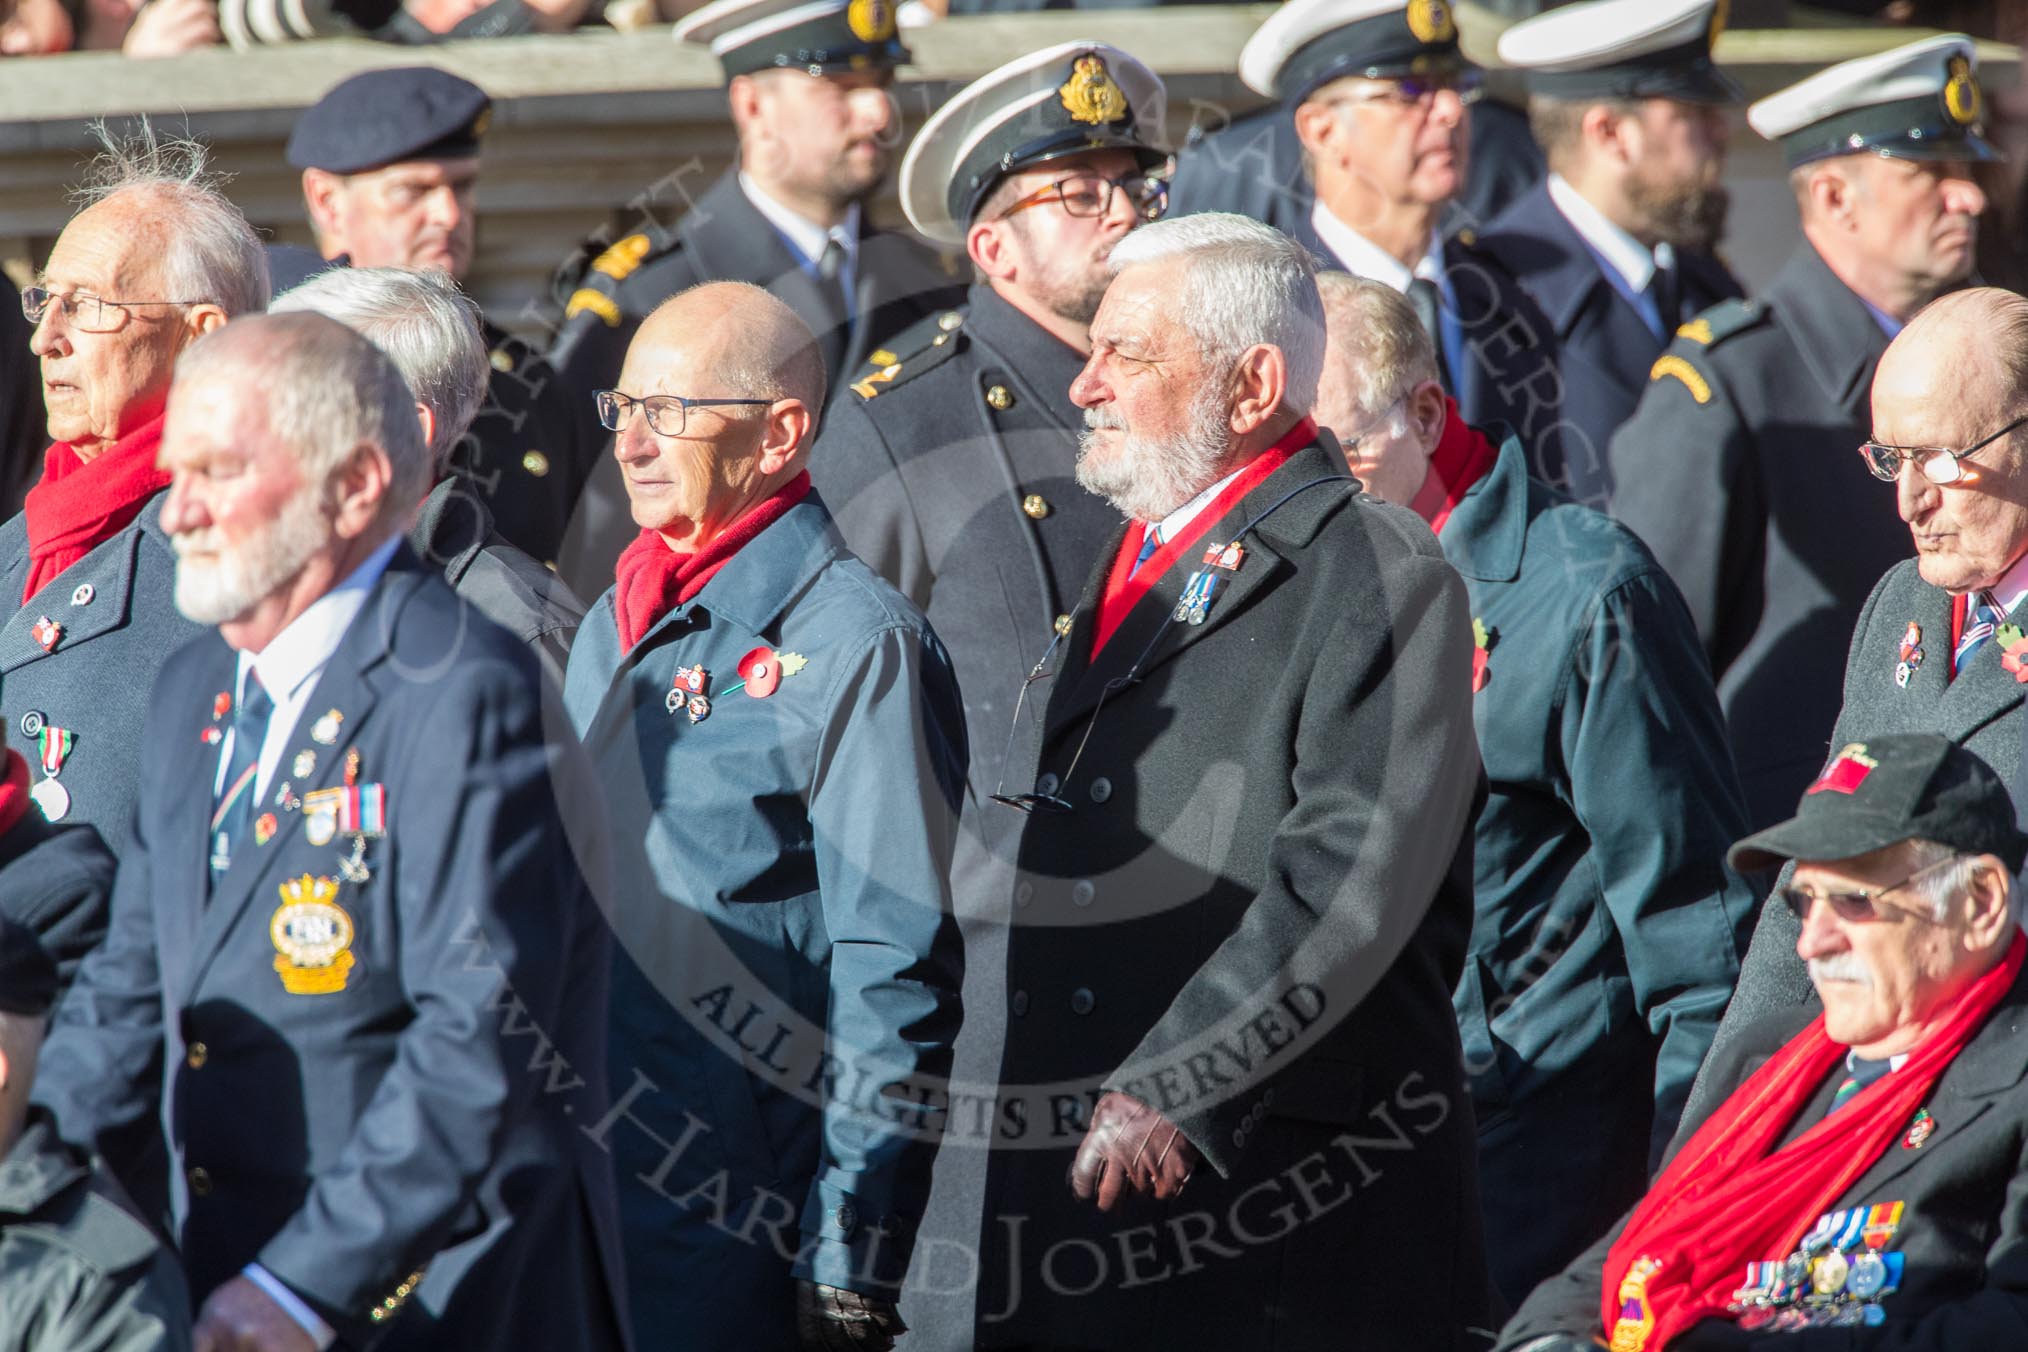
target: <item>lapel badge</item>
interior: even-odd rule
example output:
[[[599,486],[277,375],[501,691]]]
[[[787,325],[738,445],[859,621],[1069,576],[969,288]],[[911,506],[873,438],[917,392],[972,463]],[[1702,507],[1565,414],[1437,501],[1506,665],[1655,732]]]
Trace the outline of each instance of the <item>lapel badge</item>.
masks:
[[[64,627],[46,615],[39,618],[31,628],[32,637],[46,653],[54,651],[64,634]]]
[[[665,698],[665,709],[672,715],[681,710],[686,710],[693,725],[702,721],[712,712],[708,693],[709,673],[701,664],[676,669],[672,681],[672,688]]]
[[[287,992],[301,996],[342,992],[355,961],[350,951],[354,935],[353,921],[337,902],[339,884],[333,879],[305,874],[280,884],[281,903],[270,920],[270,937],[277,954],[272,964]]]
[[[779,652],[763,646],[754,648],[741,658],[736,669],[743,682],[735,689],[743,689],[751,698],[764,699],[774,693],[782,679],[795,675],[807,665],[808,658],[793,652]],[[730,689],[720,694],[730,694]]]
[[[1245,555],[1244,547],[1238,541],[1222,545],[1213,542],[1205,551],[1201,562],[1207,567],[1214,567],[1230,572],[1236,572],[1243,562]]]
[[[350,789],[358,784],[362,761],[361,755],[356,746],[348,749],[345,754],[343,766],[343,785]]]
[[[278,820],[272,812],[260,814],[253,826],[256,846],[265,846],[276,834],[278,827]]]
[[[1921,666],[1925,656],[1925,651],[1921,644],[1922,632],[1919,624],[1911,621],[1899,645],[1897,665],[1895,669],[1895,681],[1898,687],[1905,689],[1913,673]]]
[[[333,708],[317,719],[310,732],[313,741],[326,746],[334,745],[339,737],[344,716],[341,711]]]
[[[307,748],[296,753],[292,763],[292,773],[295,778],[308,779],[315,773],[317,758],[315,751]]]
[[[1997,627],[1993,636],[2002,650],[2002,667],[2016,678],[2017,683],[2028,683],[2028,636],[2018,624],[2007,622]]]
[[[279,787],[273,801],[275,806],[285,811],[300,811],[302,804],[301,799],[294,793],[292,783],[285,781]]]
[[[228,690],[215,693],[211,717],[214,722],[220,721],[230,712],[232,705],[232,695]]]
[[[76,736],[69,730],[57,728],[42,721],[36,735],[41,763],[46,776],[31,788],[30,795],[47,820],[53,823],[63,819],[71,808],[71,796],[57,778],[74,746]]]
[[[87,582],[79,584],[74,590],[71,599],[71,604],[75,607],[81,607],[89,605],[95,598],[95,589],[92,583]]]
[[[1496,641],[1496,632],[1475,616],[1472,623],[1474,642],[1471,689],[1475,693],[1483,690],[1490,681],[1489,654]]]
[[[1902,1148],[1907,1149],[1919,1149],[1933,1134],[1936,1128],[1935,1119],[1924,1109],[1919,1109],[1902,1141]]]

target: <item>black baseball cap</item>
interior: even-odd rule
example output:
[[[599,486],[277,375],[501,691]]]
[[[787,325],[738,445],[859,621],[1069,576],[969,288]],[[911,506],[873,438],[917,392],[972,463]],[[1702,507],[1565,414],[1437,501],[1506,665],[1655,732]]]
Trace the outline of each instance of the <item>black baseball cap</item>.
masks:
[[[31,929],[21,923],[0,915],[0,1011],[29,1016],[45,1015],[54,1003],[58,989],[58,974],[54,961]]]
[[[1993,854],[2018,875],[2028,857],[2028,837],[2019,829],[2014,802],[1999,775],[1976,755],[1939,734],[1889,734],[1840,747],[1805,793],[1793,818],[1737,842],[1727,857],[1734,869],[1748,873],[1795,859],[1826,861],[1849,859],[1911,839],[1928,840],[1966,854]]]

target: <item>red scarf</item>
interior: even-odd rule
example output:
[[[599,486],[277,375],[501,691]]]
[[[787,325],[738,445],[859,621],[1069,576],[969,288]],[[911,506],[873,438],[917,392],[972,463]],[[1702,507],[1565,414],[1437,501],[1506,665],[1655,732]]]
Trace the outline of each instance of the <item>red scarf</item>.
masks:
[[[1141,530],[1128,529],[1109,573],[1096,614],[1091,654],[1093,661],[1134,608],[1171,566],[1231,510],[1236,503],[1278,469],[1294,452],[1312,443],[1316,437],[1316,423],[1306,417],[1245,467],[1177,534],[1165,540],[1138,571],[1134,566],[1151,524],[1143,522]]]
[[[1462,418],[1455,400],[1446,396],[1446,422],[1425,477],[1410,506],[1429,523],[1434,533],[1440,534],[1459,501],[1494,467],[1499,451],[1489,439]]]
[[[1945,1023],[1917,1045],[1901,1069],[1877,1079],[1836,1114],[1821,1119],[1784,1148],[1776,1144],[1848,1050],[1828,1037],[1820,1015],[1729,1096],[1656,1179],[1606,1258],[1601,1301],[1604,1331],[1614,1352],[1658,1352],[1703,1318],[1731,1318],[1727,1308],[1750,1262],[1781,1258],[1794,1250],[1810,1224],[1828,1210],[1901,1134],[1942,1073],[2012,987],[2028,949],[2028,938],[2017,932],[2003,960],[1962,992]]]
[[[623,651],[632,648],[668,611],[692,599],[743,546],[782,517],[808,493],[812,484],[806,470],[728,526],[701,549],[693,553],[678,553],[652,529],[644,529],[618,559],[614,600],[615,617]]]
[[[165,414],[159,413],[89,462],[82,460],[69,443],[56,442],[45,451],[45,474],[26,495],[24,506],[30,551],[30,567],[23,596],[24,604],[51,580],[130,524],[153,496],[170,485],[171,476],[156,465]]]
[[[12,830],[21,820],[31,801],[28,767],[24,757],[18,752],[7,748],[4,778],[0,778],[0,836]]]

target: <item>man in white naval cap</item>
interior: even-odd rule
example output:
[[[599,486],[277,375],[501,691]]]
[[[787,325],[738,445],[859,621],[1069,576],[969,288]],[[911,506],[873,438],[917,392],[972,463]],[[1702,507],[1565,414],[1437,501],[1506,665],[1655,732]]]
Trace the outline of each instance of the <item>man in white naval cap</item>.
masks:
[[[1587,361],[1565,367],[1563,417],[1579,435],[1566,435],[1567,492],[1582,500],[1602,505],[1610,489],[1604,454],[1612,433],[1633,413],[1652,365],[1681,323],[1720,301],[1744,294],[1738,282],[1711,252],[1722,231],[1729,197],[1722,183],[1729,107],[1744,101],[1740,89],[1713,61],[1712,48],[1725,17],[1719,0],[1589,0],[1525,20],[1501,35],[1499,58],[1526,76],[1531,124],[1549,159],[1551,173],[1485,228],[1480,244],[1503,263],[1548,315],[1564,352],[1581,352]]]
[[[701,192],[681,168],[650,191],[663,216],[647,208],[636,222],[596,233],[558,278],[557,293],[567,315],[550,351],[551,360],[590,410],[590,391],[615,385],[631,338],[646,315],[674,294],[707,281],[742,281],[762,286],[787,303],[817,336],[829,390],[839,391],[869,353],[924,316],[949,308],[963,297],[956,275],[910,234],[875,229],[863,205],[886,178],[903,132],[890,90],[896,67],[908,61],[889,0],[717,0],[687,15],[673,30],[677,41],[708,48],[723,70],[730,114],[738,139],[737,162]],[[556,563],[580,594],[596,595],[613,581],[612,565],[636,533],[615,459],[606,455],[591,475],[577,519]]]
[[[1995,156],[1978,131],[1982,108],[1971,39],[1947,34],[1834,66],[1752,106],[1748,121],[1785,154],[1804,240],[1758,298],[1722,303],[1686,325],[1654,366],[1637,411],[1611,441],[1612,512],[1648,542],[1687,600],[1715,673],[1752,822],[1780,820],[1822,764],[1839,705],[1846,652],[1862,603],[1882,574],[1912,549],[1891,495],[1865,474],[1853,451],[1869,435],[1868,394],[1876,364],[1891,339],[1919,309],[1969,276],[1983,194],[1970,178],[1968,162]]]
[[[1552,327],[1500,264],[1476,248],[1471,230],[1444,237],[1448,207],[1465,184],[1469,108],[1481,93],[1481,73],[1461,52],[1451,6],[1440,0],[1292,0],[1272,13],[1241,50],[1238,74],[1250,88],[1279,100],[1289,110],[1316,201],[1305,219],[1273,222],[1330,265],[1389,284],[1409,298],[1436,346],[1443,382],[1473,425],[1503,424],[1522,436],[1539,474],[1555,483],[1562,477],[1561,390]]]

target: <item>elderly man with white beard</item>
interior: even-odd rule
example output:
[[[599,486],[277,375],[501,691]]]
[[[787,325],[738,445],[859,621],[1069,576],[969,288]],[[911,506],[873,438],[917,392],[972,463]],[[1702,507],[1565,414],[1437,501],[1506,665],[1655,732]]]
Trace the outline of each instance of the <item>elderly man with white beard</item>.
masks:
[[[300,314],[244,319],[193,346],[178,365],[160,457],[173,478],[161,516],[177,552],[176,606],[211,632],[169,658],[156,685],[140,765],[136,833],[116,885],[109,938],[83,965],[47,1045],[37,1091],[72,1140],[98,1146],[157,1115],[174,1173],[169,1221],[191,1283],[198,1352],[345,1346],[602,1349],[620,1346],[610,1174],[598,1149],[573,1127],[604,1112],[605,928],[583,889],[558,817],[534,655],[462,603],[401,537],[432,476],[412,395],[391,362],[362,337],[324,316]]]
[[[1091,327],[1092,355],[1070,391],[1087,415],[1078,478],[1128,517],[1094,568],[1066,634],[1032,673],[1014,716],[1022,772],[999,799],[1020,812],[1008,964],[1008,1029],[982,1257],[979,1346],[1061,1348],[1291,1346],[1462,1348],[1491,1312],[1473,1163],[1475,1135],[1450,999],[1472,914],[1468,823],[1482,784],[1470,709],[1472,635],[1464,588],[1418,517],[1361,494],[1335,445],[1308,417],[1324,355],[1323,315],[1311,257],[1280,232],[1239,216],[1206,214],[1144,226],[1114,248],[1115,275]],[[1347,1322],[1347,1282],[1380,1281],[1385,1281]]]
[[[1938,733],[1894,733],[1844,745],[1804,793],[1792,818],[1732,846],[1730,864],[1743,872],[1793,862],[1793,876],[1777,895],[1802,927],[1796,946],[1823,1007],[1775,1010],[1715,1052],[1707,1069],[1717,1100],[1689,1117],[1648,1195],[1586,1253],[1535,1292],[1501,1336],[1500,1352],[1579,1352],[1604,1345],[1626,1352],[1802,1347],[1940,1352],[2017,1345],[2028,1314],[2028,1040],[2018,885],[2028,847],[2002,779],[1979,757]]]

